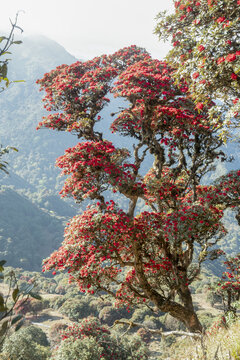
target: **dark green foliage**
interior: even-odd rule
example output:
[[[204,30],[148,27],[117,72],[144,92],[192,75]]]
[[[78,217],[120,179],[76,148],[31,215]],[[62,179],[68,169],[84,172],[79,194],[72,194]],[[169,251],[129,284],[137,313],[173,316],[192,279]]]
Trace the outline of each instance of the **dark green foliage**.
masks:
[[[131,321],[138,323],[141,323],[150,328],[154,329],[158,329],[160,328],[165,329],[164,319],[166,316],[166,314],[160,312],[156,313],[146,308],[139,308],[135,310],[131,318]]]
[[[6,36],[0,36],[0,84],[1,82],[0,88],[0,92],[2,92],[13,82],[20,82],[18,81],[10,81],[8,78],[8,69],[10,58],[9,60],[9,55],[11,54],[10,50],[14,44],[20,44],[23,42],[19,40],[17,41],[14,40],[14,34],[16,29],[23,31],[19,26],[17,26],[18,13],[17,12],[14,22],[10,21],[11,23],[11,28],[10,33]],[[0,145],[0,171],[2,171],[7,174],[9,174],[7,169],[8,163],[7,161],[3,160],[2,161],[2,156],[6,154],[11,150],[18,151],[15,147],[10,146],[2,147],[2,145]]]
[[[22,328],[21,332],[19,335],[28,337],[32,339],[32,341],[33,341],[40,345],[45,346],[49,346],[49,341],[48,343],[47,337],[45,333],[42,329],[36,326],[32,325],[27,327]]]
[[[71,321],[77,321],[80,319],[82,319],[91,315],[93,316],[97,313],[95,307],[90,305],[89,302],[82,297],[79,299],[75,297],[76,298],[66,300],[63,305],[59,308],[60,313],[67,316]]]
[[[150,343],[150,342],[152,338],[152,334],[150,332],[143,328],[140,328],[137,332],[137,334],[142,340],[143,341],[146,343]]]
[[[32,290],[32,286],[30,287],[28,286],[24,292],[20,291],[15,273],[12,270],[8,273],[4,273],[4,267],[3,267],[6,262],[4,259],[0,263],[0,279],[3,281],[8,281],[8,290],[7,295],[0,294],[0,345],[1,346],[8,335],[9,330],[12,328],[16,331],[20,329],[23,324],[22,314],[15,314],[15,308],[18,302],[20,301],[24,302],[29,300],[28,299],[31,294]]]
[[[18,16],[18,12],[13,23],[10,19],[11,25],[11,29],[8,35],[6,36],[0,36],[0,58],[1,56],[0,63],[0,84],[1,82],[0,92],[4,91],[11,83],[11,82],[13,82],[8,79],[8,77],[9,55],[11,54],[10,50],[12,50],[12,46],[15,44],[20,44],[23,42],[19,40],[16,41],[14,38],[16,28],[22,32],[24,31],[17,25]],[[19,80],[17,81],[12,81],[14,82],[19,82]]]
[[[127,319],[131,318],[132,314],[132,310],[131,312],[127,310],[125,309],[127,308],[118,308],[112,306],[112,305],[110,306],[106,306],[100,311],[98,316],[101,322],[110,326],[112,326],[116,320],[122,319],[123,318],[127,318]]]
[[[6,154],[8,154],[10,150],[19,151],[16,148],[8,146],[4,148],[1,145],[0,147],[0,159]],[[7,174],[9,174],[8,169],[7,171],[8,162],[1,160],[0,161],[0,171],[2,171]]]
[[[1,356],[1,359],[8,360],[45,360],[49,354],[49,350],[45,347],[48,346],[48,341],[45,333],[41,329],[34,326],[30,326],[23,328],[9,337],[4,343]]]
[[[58,296],[60,297],[56,297],[52,299],[51,299],[50,303],[50,307],[52,307],[52,308],[57,310],[63,305],[66,300],[64,296]]]

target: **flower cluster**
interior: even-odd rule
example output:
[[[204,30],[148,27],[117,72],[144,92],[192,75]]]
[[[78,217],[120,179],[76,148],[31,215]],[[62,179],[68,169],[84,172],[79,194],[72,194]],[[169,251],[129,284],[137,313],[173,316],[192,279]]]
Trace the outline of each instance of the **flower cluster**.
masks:
[[[111,142],[106,141],[96,142],[83,142],[76,145],[75,147],[67,149],[64,155],[58,158],[56,165],[63,170],[62,175],[72,175],[66,181],[64,186],[61,192],[62,196],[73,196],[76,200],[81,201],[88,197],[93,198],[97,198],[103,191],[107,189],[108,185],[117,186],[121,189],[131,187],[132,189],[133,177],[132,172],[134,168],[134,164],[124,163],[124,159],[128,158],[129,152],[125,149],[116,149]]]
[[[168,37],[172,38],[173,49],[169,53],[168,59],[177,70],[175,76],[180,80],[183,76],[188,83],[190,91],[197,103],[206,103],[211,99],[220,99],[224,105],[222,109],[222,114],[226,109],[226,104],[228,112],[224,114],[227,120],[234,116],[237,117],[239,110],[239,104],[232,104],[232,100],[238,97],[240,84],[239,73],[240,56],[239,41],[239,35],[240,27],[239,22],[240,12],[239,3],[235,0],[203,0],[199,1],[193,0],[180,0],[175,3],[175,13],[169,16],[163,14],[159,14],[159,23],[156,29],[156,33],[162,38]]]

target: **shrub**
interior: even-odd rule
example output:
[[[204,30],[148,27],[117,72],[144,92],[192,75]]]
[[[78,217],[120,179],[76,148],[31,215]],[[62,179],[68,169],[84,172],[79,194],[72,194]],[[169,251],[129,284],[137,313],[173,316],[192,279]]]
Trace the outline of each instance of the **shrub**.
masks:
[[[57,296],[50,300],[50,307],[54,309],[58,309],[57,310],[63,305],[66,300],[67,299],[63,296]]]
[[[67,324],[60,322],[62,323],[58,322],[60,323],[55,323],[50,327],[49,334],[49,339],[52,346],[53,347],[60,343],[62,339],[62,332],[67,328]]]
[[[68,327],[63,333],[62,340],[59,346],[54,350],[51,360],[71,360],[75,359],[88,360],[97,360],[101,359],[108,360],[141,360],[148,360],[148,355],[147,348],[142,343],[140,338],[132,337],[129,339],[122,339],[117,341],[110,333],[107,329],[103,327],[97,319],[93,317],[85,319],[79,323]]]
[[[214,321],[215,319],[216,321],[216,317],[210,313],[206,311],[199,314],[199,316],[200,320],[204,328],[207,329],[212,326],[212,325]]]
[[[137,332],[137,334],[144,342],[148,343],[150,342],[152,338],[152,334],[144,328],[140,328]]]
[[[77,302],[75,297],[74,299],[70,299],[66,300],[59,310],[61,314],[68,316],[71,321],[76,321],[91,315],[95,315],[96,311],[88,302],[84,300],[78,301]]]
[[[207,300],[211,305],[213,308],[216,303],[221,303],[222,301],[222,299],[220,295],[211,291],[209,292],[208,292],[207,296]]]
[[[116,320],[118,320],[122,318],[127,318],[127,319],[131,318],[132,313],[127,311],[125,308],[116,308],[112,306],[105,306],[100,312],[99,314],[99,318],[102,323],[106,323],[107,325],[112,326]]]
[[[46,346],[49,344],[45,333],[41,329],[34,326],[30,326],[21,329],[17,332],[12,334],[9,338],[6,339],[3,345],[2,352],[2,358],[0,359],[7,360],[43,360],[47,359],[49,354],[49,350]]]
[[[48,303],[41,301],[40,301],[36,299],[31,298],[27,299],[19,300],[16,305],[15,309],[15,313],[18,314],[27,315],[25,314],[31,313],[35,315],[37,315],[45,308]]]

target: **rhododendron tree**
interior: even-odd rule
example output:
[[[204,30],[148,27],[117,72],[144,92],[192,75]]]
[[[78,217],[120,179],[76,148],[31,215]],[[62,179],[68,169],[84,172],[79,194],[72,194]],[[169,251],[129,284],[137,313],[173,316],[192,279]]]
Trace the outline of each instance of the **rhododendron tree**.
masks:
[[[236,308],[231,304],[236,301],[239,301],[240,297],[240,254],[236,255],[236,256],[228,258],[224,263],[226,267],[226,271],[222,274],[222,277],[218,283],[217,283],[215,291],[222,297],[225,312],[231,311],[236,312]]]
[[[237,124],[239,119],[240,99],[240,79],[239,75],[240,67],[240,2],[236,0],[181,0],[174,1],[175,9],[174,13],[167,16],[165,12],[158,15],[158,24],[155,31],[161,39],[170,39],[173,46],[167,57],[168,60],[177,70],[175,75],[179,82],[182,77],[188,81],[190,91],[195,100],[198,109],[212,99],[217,99],[220,101],[217,107],[211,109],[210,114],[214,114],[226,111],[225,125],[229,127]]]
[[[204,175],[209,172],[217,161],[225,161],[225,156],[219,147],[223,144],[218,135],[217,125],[209,122],[208,111],[213,104],[209,103],[199,112],[191,99],[185,80],[178,86],[174,85],[173,70],[166,62],[152,59],[143,49],[132,46],[109,56],[105,55],[86,62],[78,62],[69,66],[63,65],[47,74],[38,82],[46,92],[45,107],[52,112],[39,124],[39,128],[47,128],[75,133],[82,141],[68,150],[56,162],[67,177],[65,184],[61,192],[62,196],[72,196],[78,203],[87,199],[88,205],[85,211],[71,219],[65,230],[65,238],[60,248],[44,261],[44,270],[62,271],[67,269],[71,281],[76,282],[82,292],[92,293],[104,291],[113,296],[119,305],[133,306],[142,305],[168,313],[183,323],[192,332],[202,331],[202,327],[194,310],[190,286],[200,271],[202,262],[208,258],[216,258],[221,252],[214,246],[226,233],[221,221],[225,208],[239,206],[239,175],[231,174],[212,185],[204,185]],[[105,137],[106,123],[101,111],[108,104],[110,92],[117,98],[125,99],[125,108],[116,109],[111,126],[113,132],[131,139],[128,149],[117,147]],[[125,200],[127,210],[121,209],[116,201],[115,192]],[[145,211],[139,211],[139,203],[145,201]],[[177,294],[180,301],[174,300]],[[99,123],[103,124],[101,133]]]

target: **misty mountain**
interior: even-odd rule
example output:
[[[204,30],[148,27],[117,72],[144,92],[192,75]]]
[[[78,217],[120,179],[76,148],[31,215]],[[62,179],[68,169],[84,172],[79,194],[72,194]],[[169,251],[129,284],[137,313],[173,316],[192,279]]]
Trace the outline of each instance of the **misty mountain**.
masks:
[[[63,63],[69,64],[77,60],[61,46],[53,41],[41,36],[24,38],[23,44],[12,47],[12,52],[8,75],[10,80],[22,80],[26,82],[13,84],[0,95],[0,142],[3,146],[10,145],[18,148],[18,153],[13,152],[3,159],[9,162],[9,175],[0,174],[1,189],[0,194],[0,259],[7,259],[7,265],[18,266],[31,270],[39,270],[43,258],[48,256],[54,249],[58,248],[63,239],[63,221],[75,215],[76,209],[72,205],[60,199],[58,193],[60,186],[59,172],[54,166],[56,158],[64,153],[65,148],[71,146],[76,143],[75,137],[64,133],[56,134],[49,131],[36,131],[36,127],[43,115],[42,96],[35,81],[45,73]]]
[[[44,37],[38,36],[24,39],[23,44],[15,46],[12,50],[12,58],[9,68],[9,79],[14,80],[23,80],[26,82],[12,84],[9,89],[2,93],[0,97],[0,111],[1,117],[0,136],[0,140],[3,145],[11,145],[17,147],[20,152],[9,155],[9,159],[11,171],[15,173],[29,183],[39,189],[45,187],[51,190],[55,190],[56,182],[56,178],[59,173],[54,166],[55,161],[58,156],[62,155],[66,147],[72,146],[76,141],[71,135],[63,133],[57,134],[47,130],[36,131],[36,126],[41,119],[44,113],[41,99],[42,95],[39,91],[39,86],[36,85],[36,80],[44,75],[44,73],[63,63],[69,64],[77,60],[67,52],[57,43]],[[4,181],[9,182],[5,178]]]
[[[0,191],[0,258],[7,260],[7,264],[16,267],[21,267],[27,270],[32,270],[41,271],[41,261],[45,258],[60,245],[63,234],[63,219],[56,217],[54,213],[52,216],[47,212],[35,205],[26,197],[9,188],[2,188]]]

